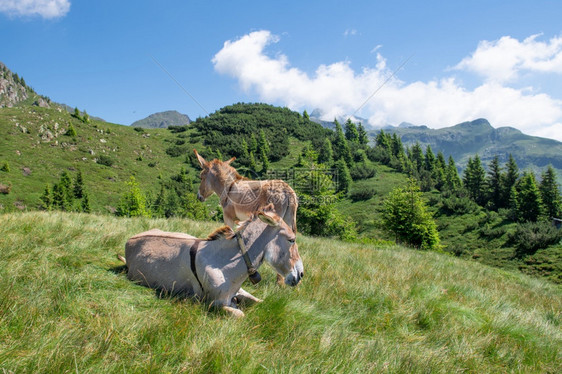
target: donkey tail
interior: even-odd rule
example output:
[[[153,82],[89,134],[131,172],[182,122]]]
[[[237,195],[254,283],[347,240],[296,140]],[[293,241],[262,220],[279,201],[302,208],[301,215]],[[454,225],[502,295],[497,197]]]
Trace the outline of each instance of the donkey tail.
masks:
[[[122,256],[119,254],[116,255],[119,260],[122,261],[126,266],[126,259]]]

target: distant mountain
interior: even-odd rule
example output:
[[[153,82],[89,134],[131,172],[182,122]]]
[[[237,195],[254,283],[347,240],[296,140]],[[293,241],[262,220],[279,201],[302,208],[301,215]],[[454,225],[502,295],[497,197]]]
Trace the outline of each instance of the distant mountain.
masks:
[[[323,114],[320,109],[316,109],[311,112],[309,116],[310,120],[319,124],[326,128],[331,129],[335,129],[335,123],[333,120],[331,121],[322,120],[321,118]],[[343,125],[349,117],[355,124],[360,123],[367,129],[373,129],[374,127],[369,124],[367,119],[361,117],[353,116],[340,116],[336,118],[339,123]]]
[[[152,114],[145,118],[137,121],[131,124],[132,127],[151,128],[166,128],[170,126],[180,126],[188,124],[191,122],[190,118],[186,115],[180,113],[176,111],[165,111]]]
[[[559,179],[562,178],[562,142],[550,139],[527,135],[512,127],[493,128],[486,119],[478,119],[473,121],[461,123],[451,127],[436,129],[431,129],[424,126],[402,126],[390,128],[384,128],[386,132],[395,133],[400,136],[404,145],[411,145],[419,142],[424,148],[429,144],[435,153],[441,151],[447,158],[450,154],[461,169],[466,165],[468,158],[478,154],[485,166],[497,155],[501,163],[505,163],[511,153],[521,169],[532,169],[536,171],[542,169],[550,164],[557,169]],[[371,131],[370,135],[375,136],[378,131]]]

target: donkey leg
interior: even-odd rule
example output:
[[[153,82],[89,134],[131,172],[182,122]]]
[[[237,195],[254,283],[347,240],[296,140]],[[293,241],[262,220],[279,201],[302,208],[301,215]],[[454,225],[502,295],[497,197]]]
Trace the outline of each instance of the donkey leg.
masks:
[[[239,300],[240,303],[245,305],[249,305],[262,302],[263,300],[260,299],[255,297],[246,291],[241,288],[240,288],[235,297]]]
[[[234,308],[229,306],[224,305],[221,307],[221,311],[233,317],[240,318],[245,317],[245,314],[239,309]]]

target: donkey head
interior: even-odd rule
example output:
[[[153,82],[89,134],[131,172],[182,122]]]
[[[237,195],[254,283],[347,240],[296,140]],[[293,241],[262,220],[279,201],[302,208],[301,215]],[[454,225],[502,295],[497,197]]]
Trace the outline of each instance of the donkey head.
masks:
[[[219,194],[224,187],[225,179],[227,179],[229,175],[237,172],[229,165],[237,158],[235,157],[223,162],[217,159],[210,161],[206,161],[195,149],[194,151],[196,156],[202,169],[200,176],[201,182],[198,192],[197,197],[202,203],[204,201],[215,192]]]
[[[273,237],[265,246],[265,255],[264,259],[281,275],[285,277],[285,284],[292,286],[296,286],[304,275],[303,264],[298,251],[298,246],[296,242],[296,236],[293,230],[275,213],[271,210],[262,210],[257,213],[258,218],[273,229],[272,233]],[[272,209],[273,204],[269,204],[270,209]]]

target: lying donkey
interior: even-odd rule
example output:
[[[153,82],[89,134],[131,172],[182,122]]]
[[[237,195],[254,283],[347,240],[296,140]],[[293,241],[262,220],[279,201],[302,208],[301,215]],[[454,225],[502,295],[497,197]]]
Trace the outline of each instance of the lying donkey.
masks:
[[[303,277],[303,264],[299,254],[294,232],[273,210],[271,204],[263,211],[258,212],[242,223],[236,232],[226,226],[217,230],[205,240],[181,233],[171,233],[155,230],[144,232],[131,237],[126,243],[125,258],[119,257],[128,265],[128,279],[149,287],[166,291],[174,295],[193,296],[237,317],[241,317],[245,314],[238,308],[235,300],[243,302],[257,302],[261,301],[242,289],[241,285],[251,272],[255,272],[264,261],[268,263],[281,275],[285,277],[285,283],[295,287]]]

